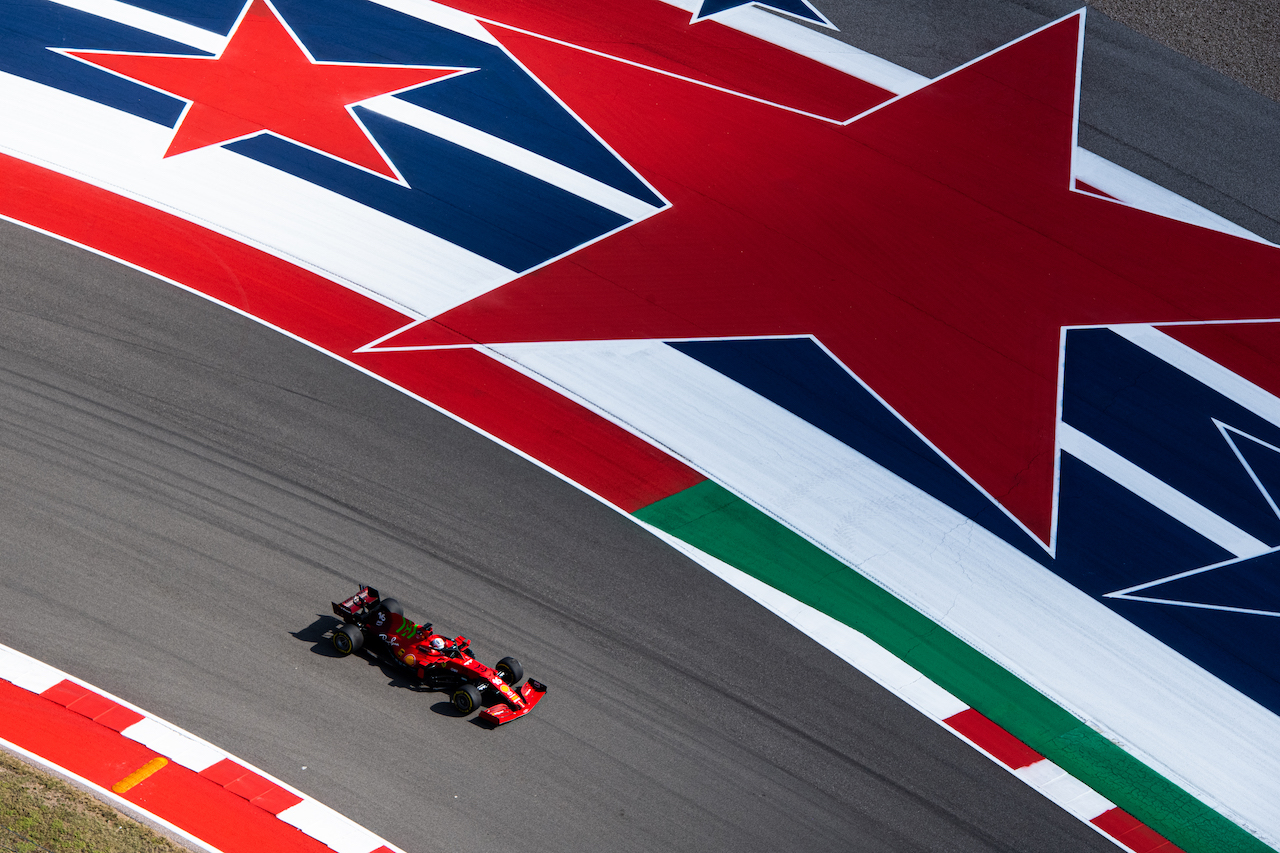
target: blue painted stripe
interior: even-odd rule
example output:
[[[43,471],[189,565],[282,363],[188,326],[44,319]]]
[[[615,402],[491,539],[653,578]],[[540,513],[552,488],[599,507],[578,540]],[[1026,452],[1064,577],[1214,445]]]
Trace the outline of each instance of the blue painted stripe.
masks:
[[[512,270],[521,272],[625,224],[628,219],[498,162],[365,109],[356,111],[410,184],[408,188],[268,134],[228,144],[229,149],[329,189],[438,236]]]
[[[1280,658],[1273,651],[1280,646],[1280,619],[1100,597],[1106,593],[1228,560],[1231,555],[1068,454],[1062,454],[1057,558],[1051,568],[1055,573],[1161,641],[1274,712],[1280,713]],[[1185,589],[1200,595],[1221,584],[1221,595],[1251,594],[1241,581],[1266,584],[1268,600],[1275,600],[1280,576],[1249,573],[1247,569],[1236,575],[1207,571]],[[1164,597],[1163,590],[1155,588],[1136,594]]]
[[[224,34],[229,34],[245,5],[245,0],[127,0],[129,4],[209,31]]]
[[[1272,444],[1280,445],[1280,428],[1107,329],[1075,330],[1067,334],[1063,397],[1063,420],[1218,515],[1271,546],[1280,545],[1280,520],[1214,423],[1214,418]]]
[[[52,51],[48,47],[80,49],[147,52],[205,56],[210,54],[111,21],[62,6],[38,2],[34,3],[6,3],[0,16],[0,71],[63,90],[162,125],[174,126],[185,106],[184,102]]]

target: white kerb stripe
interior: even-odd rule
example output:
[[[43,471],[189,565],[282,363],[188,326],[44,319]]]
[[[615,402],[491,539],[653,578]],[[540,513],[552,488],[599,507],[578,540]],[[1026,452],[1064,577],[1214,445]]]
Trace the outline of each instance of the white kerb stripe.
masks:
[[[298,829],[309,836],[325,844],[338,853],[369,853],[385,845],[384,841],[332,809],[314,800],[304,798],[302,802],[280,812],[277,816],[280,820]]]
[[[143,745],[185,767],[199,773],[228,757],[226,752],[194,738],[179,730],[155,718],[148,717],[122,730],[122,735]]]
[[[66,674],[46,664],[0,644],[0,677],[23,689],[39,694],[66,679]]]
[[[554,161],[463,123],[386,94],[360,104],[385,116],[468,149],[572,193],[632,220],[644,218],[659,209],[650,204]]]
[[[1139,467],[1104,445],[1067,424],[1060,422],[1058,426],[1059,441],[1061,449],[1087,464],[1193,530],[1238,556],[1252,556],[1272,551],[1270,547]]]
[[[134,28],[215,54],[220,53],[227,41],[226,36],[196,27],[180,21],[115,0],[51,0],[60,5],[100,17],[120,22]],[[70,45],[76,47],[89,48],[93,45]]]
[[[1090,821],[1115,806],[1111,802],[1049,760],[1043,759],[1029,766],[1013,770],[1014,774],[1052,801],[1081,820]]]

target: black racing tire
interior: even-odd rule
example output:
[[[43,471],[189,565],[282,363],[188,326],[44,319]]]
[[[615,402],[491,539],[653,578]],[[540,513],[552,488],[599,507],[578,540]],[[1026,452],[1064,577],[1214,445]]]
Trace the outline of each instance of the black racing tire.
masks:
[[[345,656],[359,650],[363,644],[363,635],[359,628],[350,624],[344,624],[332,633],[332,643],[335,650],[341,655]]]
[[[495,668],[503,681],[514,688],[523,679],[524,675],[522,666],[518,660],[512,657],[508,656],[499,661]]]
[[[452,694],[452,703],[457,711],[464,715],[468,715],[478,708],[482,703],[480,691],[474,684],[466,683],[458,687]]]
[[[382,599],[380,603],[381,608],[392,614],[403,616],[404,612],[403,608],[399,602],[393,598]]]

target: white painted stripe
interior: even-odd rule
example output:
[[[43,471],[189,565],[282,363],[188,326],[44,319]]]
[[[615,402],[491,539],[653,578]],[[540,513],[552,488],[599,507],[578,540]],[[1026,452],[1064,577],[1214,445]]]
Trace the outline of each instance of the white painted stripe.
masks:
[[[232,237],[322,275],[413,316],[432,316],[515,278],[516,273],[449,242],[330,191],[217,146],[163,158],[173,130],[64,92],[7,74],[0,74],[0,100],[9,108],[0,126],[0,150],[154,207]]]
[[[325,844],[338,853],[369,853],[385,843],[381,839],[330,808],[314,800],[308,799],[278,813],[277,818]]]
[[[926,86],[931,79],[794,21],[771,13],[764,9],[749,4],[718,13],[713,17],[716,22],[791,51],[870,83],[899,96]],[[701,9],[702,0],[663,0],[666,4],[688,11],[691,17]]]
[[[1113,332],[1173,366],[1268,421],[1280,425],[1280,398],[1150,325],[1123,325],[1110,327]]]
[[[1131,206],[1173,219],[1270,245],[1274,245],[1233,222],[1149,180],[1082,148],[1076,147],[1074,164],[1075,177]]]
[[[385,7],[490,44],[500,44],[474,17],[447,6],[427,0],[370,0]]]
[[[463,123],[388,95],[366,101],[362,105],[383,115],[466,148],[572,193],[629,219],[638,220],[656,212],[658,208],[575,170]]]
[[[899,686],[896,690],[897,695],[918,709],[940,721],[968,709],[965,703],[922,674],[918,679]]]
[[[100,17],[120,22],[136,29],[151,33],[214,54],[219,54],[225,46],[227,39],[225,35],[203,29],[172,18],[115,0],[50,0],[60,5]],[[92,45],[77,45],[88,49]]]
[[[1044,788],[1067,774],[1063,769],[1047,759],[1042,759],[1030,765],[1012,770],[1013,773],[1021,778],[1030,786],[1039,790]]]
[[[716,14],[715,21],[774,44],[865,81],[897,95],[907,94],[921,88],[931,82],[930,78],[888,61],[791,20],[783,18],[751,5],[745,5]]]
[[[1273,550],[1269,546],[1175,489],[1091,437],[1060,421],[1058,428],[1059,447],[1186,526],[1238,556],[1253,556]]]
[[[143,745],[179,764],[198,773],[229,757],[227,753],[160,720],[149,716],[123,730],[122,735]]]
[[[1085,785],[1073,776],[1064,776],[1042,793],[1083,821],[1090,821],[1115,807],[1106,797]]]
[[[1280,838],[1280,754],[1256,750],[1256,744],[1280,742],[1280,719],[1064,581],[988,531],[809,424],[674,349],[657,342],[512,345],[492,348],[496,355],[683,460],[815,543],[996,661],[1160,773],[1241,824],[1255,826],[1266,837]]]
[[[28,691],[40,694],[66,679],[65,674],[46,664],[10,648],[0,645],[0,677]]]
[[[1111,802],[1049,760],[1045,759],[1013,772],[1052,801],[1082,820],[1089,821],[1115,806]]]

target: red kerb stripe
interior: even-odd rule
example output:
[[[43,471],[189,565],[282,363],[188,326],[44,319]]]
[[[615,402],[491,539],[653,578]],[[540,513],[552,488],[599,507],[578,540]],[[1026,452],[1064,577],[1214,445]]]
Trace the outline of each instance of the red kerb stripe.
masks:
[[[944,722],[1011,768],[1016,769],[1030,765],[1042,760],[1043,756],[980,713],[970,708],[946,719]]]

